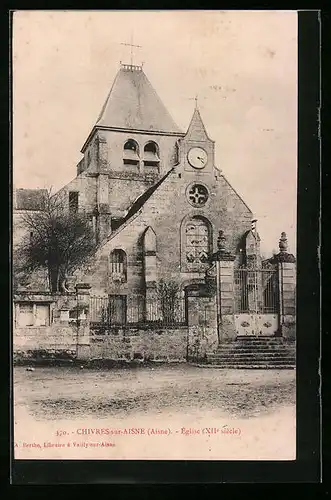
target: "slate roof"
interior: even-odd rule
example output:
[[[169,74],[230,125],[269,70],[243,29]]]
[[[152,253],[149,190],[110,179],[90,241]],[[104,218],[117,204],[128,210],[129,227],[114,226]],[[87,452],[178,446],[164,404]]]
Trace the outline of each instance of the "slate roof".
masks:
[[[123,65],[118,72],[111,89],[96,123],[96,126],[144,131],[166,132],[177,134],[183,134],[172,118],[154,89],[140,66]]]
[[[208,135],[205,127],[201,117],[199,109],[196,107],[195,109],[189,126],[185,137],[189,140],[204,141],[207,139],[211,140],[210,139]]]

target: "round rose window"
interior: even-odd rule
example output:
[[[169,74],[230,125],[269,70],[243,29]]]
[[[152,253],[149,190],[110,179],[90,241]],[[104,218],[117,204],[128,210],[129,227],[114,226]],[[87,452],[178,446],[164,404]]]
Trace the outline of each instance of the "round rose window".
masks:
[[[204,205],[208,199],[208,191],[206,187],[202,185],[198,184],[194,184],[196,185],[191,186],[188,191],[188,199],[191,204],[196,207],[200,207]]]

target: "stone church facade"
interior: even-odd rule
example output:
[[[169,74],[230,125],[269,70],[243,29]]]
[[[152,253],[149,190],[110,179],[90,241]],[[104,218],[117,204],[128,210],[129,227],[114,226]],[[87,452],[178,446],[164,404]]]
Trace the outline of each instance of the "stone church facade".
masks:
[[[224,242],[224,265],[231,268],[229,285],[223,278],[223,297],[218,314],[232,318],[236,312],[234,290],[236,269],[249,267],[254,260],[256,266],[262,267],[259,236],[252,228],[253,213],[215,164],[215,143],[209,136],[197,105],[186,131],[180,130],[166,109],[140,66],[122,65],[94,127],[82,147],[83,159],[77,164],[77,176],[60,191],[69,212],[85,212],[94,228],[96,247],[95,257],[79,269],[68,280],[67,289],[73,293],[76,283],[88,283],[90,296],[112,302],[114,318],[125,324],[134,315],[134,323],[156,320],[159,313],[154,306],[157,301],[159,283],[176,283],[180,300],[183,305],[182,322],[186,325],[194,324],[195,318],[204,313],[207,326],[215,331],[217,315],[215,301],[217,280],[212,275],[208,281],[208,272],[219,247],[218,240],[221,233]],[[99,321],[100,308],[97,300],[88,312]],[[226,333],[231,338],[236,337],[236,326],[233,318]],[[17,204],[14,217],[28,207]]]
[[[82,149],[84,157],[78,166],[78,176],[63,189],[69,204],[71,199],[76,198],[76,209],[90,214],[95,228],[97,240],[100,246],[90,275],[85,274],[93,289],[101,293],[140,295],[161,279],[177,281],[182,289],[192,284],[204,284],[210,256],[216,248],[217,237],[220,230],[224,231],[227,238],[229,250],[237,256],[238,263],[242,255],[243,238],[251,228],[253,213],[232,187],[215,164],[214,142],[208,135],[198,108],[194,110],[193,116],[186,132],[180,131],[158,98],[141,67],[122,66],[98,120]],[[121,264],[122,277],[118,277],[116,263]]]

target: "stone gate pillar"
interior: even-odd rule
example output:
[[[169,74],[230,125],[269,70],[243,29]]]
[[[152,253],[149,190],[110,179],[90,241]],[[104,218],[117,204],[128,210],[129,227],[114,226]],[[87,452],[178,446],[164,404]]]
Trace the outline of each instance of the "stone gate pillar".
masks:
[[[273,257],[272,262],[277,265],[279,281],[279,334],[285,338],[294,340],[296,337],[296,260],[293,254],[287,253],[288,247],[286,233],[282,232],[279,244],[279,253]]]
[[[76,344],[76,353],[78,359],[86,359],[89,357],[90,343],[90,290],[91,286],[86,283],[77,283],[75,289],[76,287],[76,295],[77,321]]]
[[[215,281],[217,320],[218,341],[221,343],[234,338],[236,334],[234,320],[234,264],[235,256],[226,250],[226,239],[222,230],[221,232],[220,230],[217,242],[218,250],[212,255],[212,259],[215,263]]]

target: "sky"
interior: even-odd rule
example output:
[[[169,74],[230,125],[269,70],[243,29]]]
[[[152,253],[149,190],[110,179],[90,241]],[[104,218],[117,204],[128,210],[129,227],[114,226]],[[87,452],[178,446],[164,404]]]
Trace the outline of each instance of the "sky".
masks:
[[[216,165],[246,202],[258,220],[257,226],[261,239],[261,251],[267,256],[277,249],[281,231],[288,233],[289,252],[296,253],[297,139],[297,11],[102,11],[15,11],[13,26],[13,179],[15,187],[37,188],[46,187],[60,188],[76,176],[76,166],[82,157],[80,151],[97,118],[122,61],[130,64],[130,48],[120,44],[132,42],[142,47],[134,50],[134,64],[143,64],[145,73],[177,124],[185,132],[192,116],[197,94],[200,112],[209,136],[216,142]]]

